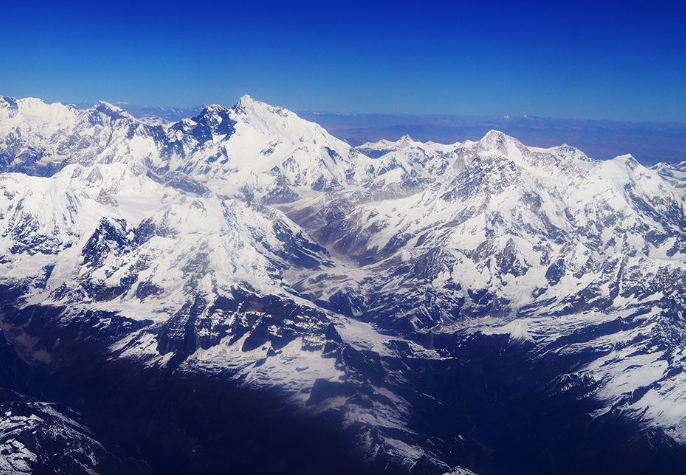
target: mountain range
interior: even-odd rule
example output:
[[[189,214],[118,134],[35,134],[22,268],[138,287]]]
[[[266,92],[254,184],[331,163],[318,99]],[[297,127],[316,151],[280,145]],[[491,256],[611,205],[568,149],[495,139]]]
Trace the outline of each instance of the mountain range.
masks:
[[[173,122],[140,119],[105,101],[88,108],[0,96],[0,313],[3,332],[0,413],[0,472],[17,473],[409,473],[413,474],[680,473],[686,458],[686,213],[686,163],[645,166],[628,154],[600,161],[571,146],[533,147],[492,129],[479,140],[445,144],[415,141],[410,136],[352,146],[290,111],[244,96],[234,107],[207,106],[192,117]]]

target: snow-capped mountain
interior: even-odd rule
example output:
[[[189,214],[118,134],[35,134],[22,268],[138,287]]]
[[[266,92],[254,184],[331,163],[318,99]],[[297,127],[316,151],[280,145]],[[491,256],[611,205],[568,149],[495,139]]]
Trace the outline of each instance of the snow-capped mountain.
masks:
[[[322,190],[338,188],[348,181],[354,171],[352,159],[357,153],[339,139],[334,138],[318,125],[305,121],[286,109],[269,105],[245,96],[231,109],[216,105],[207,106],[196,116],[168,125],[149,126],[117,107],[102,101],[91,109],[82,110],[57,103],[47,104],[37,99],[22,99],[0,98],[0,153],[2,170],[26,172],[37,175],[48,175],[68,164],[94,165],[118,162],[125,163],[139,170],[159,174],[182,173],[187,181],[200,177],[201,181],[210,181],[220,176],[224,187],[248,185],[252,190],[278,192],[285,184]],[[354,164],[362,162],[365,157],[361,157]]]
[[[51,367],[65,382],[44,392],[91,415],[98,426],[118,434],[117,445],[140,436],[140,429],[122,428],[86,402],[89,398],[68,387],[85,377],[95,389],[82,390],[104,407],[110,404],[113,377],[124,395],[159,401],[158,393],[140,396],[138,374],[152,375],[154,390],[183,402],[202,389],[209,402],[227,388],[273,393],[296,414],[340,429],[360,466],[374,473],[504,473],[544,473],[572,450],[580,450],[579,434],[596,444],[585,456],[563,463],[567,474],[607,465],[606,450],[632,453],[614,468],[640,471],[648,464],[666,474],[686,453],[684,386],[686,235],[682,165],[647,168],[628,155],[600,162],[569,146],[536,149],[494,130],[478,141],[450,144],[420,143],[409,137],[352,147],[290,111],[244,96],[234,107],[208,106],[195,117],[152,126],[105,102],[86,110],[32,99],[0,98],[0,273],[3,329],[21,357],[42,372]],[[208,449],[219,441],[214,433],[200,431],[192,437],[160,438],[135,459],[178,451],[178,469],[191,474],[218,468]],[[190,434],[183,411],[174,410],[165,426],[150,418],[148,426]],[[187,389],[174,381],[194,381]]]

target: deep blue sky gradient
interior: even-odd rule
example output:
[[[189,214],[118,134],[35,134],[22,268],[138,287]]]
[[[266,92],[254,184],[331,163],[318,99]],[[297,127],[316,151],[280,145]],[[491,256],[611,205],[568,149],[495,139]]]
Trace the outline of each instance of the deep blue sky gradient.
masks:
[[[27,0],[0,4],[0,94],[76,103],[103,100],[153,105],[188,106],[210,103],[233,104],[242,93],[296,110],[324,110],[333,112],[440,114],[521,115],[641,121],[686,121],[686,1],[536,2],[434,2],[426,0],[415,2],[327,2],[281,1],[208,2],[201,0],[154,2],[38,2]]]

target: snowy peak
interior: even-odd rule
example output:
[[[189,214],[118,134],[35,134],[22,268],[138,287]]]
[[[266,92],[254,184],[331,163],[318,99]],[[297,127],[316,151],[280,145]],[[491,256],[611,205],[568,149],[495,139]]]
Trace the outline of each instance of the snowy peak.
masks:
[[[257,122],[262,121],[267,123],[277,121],[276,117],[287,118],[297,118],[296,114],[282,107],[277,106],[273,106],[264,102],[259,101],[248,95],[244,95],[239,100],[232,108],[233,112],[238,116],[245,118],[247,120],[252,120]]]
[[[220,105],[216,104],[212,104],[204,107],[197,116],[195,116],[191,119],[197,122],[207,121],[228,116],[230,111],[226,108]]]
[[[109,116],[115,118],[128,118],[133,119],[133,116],[119,107],[108,102],[104,101],[98,101],[98,102],[92,109],[92,110]]]
[[[78,114],[78,110],[74,106],[64,105],[60,103],[47,103],[40,99],[36,98],[29,98],[17,99],[4,96],[0,99],[0,118],[3,120],[0,124],[0,137],[13,128],[24,127],[22,128],[41,127],[46,132],[50,132],[50,127],[54,127],[61,123],[68,123],[74,121]]]
[[[257,100],[248,95],[244,95],[232,109],[232,118],[238,122],[244,123],[258,132],[264,134],[271,134],[293,142],[314,143],[325,141],[330,142],[343,142],[331,136],[318,124],[304,120],[293,112],[285,108],[268,104]]]
[[[355,148],[364,153],[366,153],[375,158],[383,154],[409,147],[427,145],[420,142],[416,142],[411,136],[407,134],[395,141],[383,139],[376,142],[367,142]]]
[[[212,139],[216,135],[222,135],[227,136],[233,133],[235,121],[230,116],[230,110],[218,105],[205,106],[198,115],[190,119],[184,119],[171,127],[176,130],[183,130],[189,133],[197,139],[202,142]]]
[[[520,142],[516,139],[503,133],[502,131],[492,130],[485,134],[483,138],[478,141],[478,146],[480,150],[487,152],[495,152],[505,156],[519,156],[530,151]]]
[[[402,145],[409,145],[415,143],[414,139],[408,134],[404,134],[398,141],[398,143]]]
[[[259,101],[255,99],[251,96],[246,94],[239,98],[238,102],[233,106],[238,110],[246,111],[258,107],[270,107],[269,104]]]
[[[114,129],[120,127],[130,127],[142,124],[130,114],[122,109],[110,103],[103,101],[99,101],[95,106],[82,112],[86,115],[88,124],[92,126],[109,127]]]
[[[534,150],[539,150],[552,153],[561,157],[567,161],[589,162],[590,163],[594,162],[594,160],[586,155],[585,153],[578,149],[565,143],[559,146],[553,147],[549,149],[540,149],[533,147],[529,147],[529,149]]]
[[[500,131],[494,129],[490,129],[479,142],[485,146],[492,146],[503,142],[509,139],[514,139]]]

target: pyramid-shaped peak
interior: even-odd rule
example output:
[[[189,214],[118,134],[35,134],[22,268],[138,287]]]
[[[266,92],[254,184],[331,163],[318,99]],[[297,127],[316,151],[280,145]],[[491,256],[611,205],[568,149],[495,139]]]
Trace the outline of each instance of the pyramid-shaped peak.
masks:
[[[275,108],[275,107],[261,101],[257,100],[251,96],[247,94],[241,96],[235,107],[240,110],[249,110],[257,108]]]
[[[522,147],[521,143],[516,139],[500,131],[492,129],[485,134],[478,142],[481,147],[486,150],[495,149],[504,151],[509,143],[518,147]]]
[[[635,169],[640,166],[640,162],[631,154],[624,154],[616,157],[612,160],[625,164],[629,169]]]
[[[245,94],[241,96],[238,102],[240,104],[246,105],[254,102],[258,102],[252,96],[248,94]]]
[[[114,111],[123,111],[123,109],[122,108],[115,105],[106,101],[101,100],[97,102],[95,106],[96,108],[113,110]]]
[[[249,116],[260,117],[264,118],[269,116],[292,117],[297,117],[297,114],[283,107],[272,105],[258,100],[251,96],[246,94],[241,97],[238,102],[233,108],[234,111],[240,114],[244,114]]]
[[[134,117],[120,107],[105,101],[98,101],[95,105],[92,110],[101,114],[111,117],[115,119],[124,118],[132,118]]]
[[[481,142],[490,143],[496,141],[500,141],[508,139],[506,138],[511,138],[499,130],[491,129],[484,136],[480,141]]]

